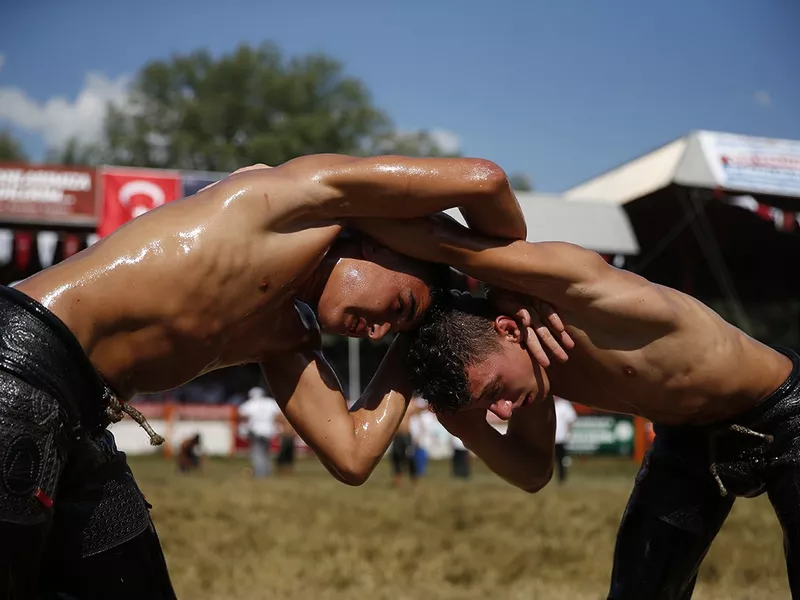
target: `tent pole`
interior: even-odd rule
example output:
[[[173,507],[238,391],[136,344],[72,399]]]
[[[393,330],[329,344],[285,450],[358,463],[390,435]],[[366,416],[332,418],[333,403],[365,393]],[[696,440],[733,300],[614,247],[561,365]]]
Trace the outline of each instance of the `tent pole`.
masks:
[[[697,218],[693,218],[689,221],[695,237],[720,288],[733,313],[733,318],[737,326],[748,334],[752,333],[752,325],[737,291],[713,231],[705,213],[705,206],[700,203],[696,189],[690,188],[682,195],[678,189],[678,196],[684,209],[688,213],[694,211]]]
[[[348,351],[349,379],[349,402],[353,403],[361,396],[360,381],[361,377],[360,372],[360,338],[348,337]]]

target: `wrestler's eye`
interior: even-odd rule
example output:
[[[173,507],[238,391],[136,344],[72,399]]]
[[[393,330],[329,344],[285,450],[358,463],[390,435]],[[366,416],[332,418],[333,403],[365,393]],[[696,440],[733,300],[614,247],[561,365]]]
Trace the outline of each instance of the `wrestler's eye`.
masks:
[[[398,302],[396,308],[396,312],[397,314],[402,316],[404,311],[404,306],[405,306],[403,301],[402,298],[398,298]]]

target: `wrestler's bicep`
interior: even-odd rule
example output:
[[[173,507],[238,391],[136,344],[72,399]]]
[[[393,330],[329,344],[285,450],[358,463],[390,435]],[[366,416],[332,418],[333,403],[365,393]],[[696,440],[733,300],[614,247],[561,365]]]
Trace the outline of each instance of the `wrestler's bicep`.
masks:
[[[355,218],[391,218],[408,219],[430,215],[452,208],[485,203],[491,204],[499,192],[510,190],[504,171],[497,165],[487,160],[467,158],[422,158],[401,156],[347,157],[336,155],[324,155],[299,158],[286,164],[284,172],[300,179],[313,182],[316,187],[313,195],[300,200],[322,217],[331,220],[343,220]]]
[[[271,390],[286,418],[298,434],[332,473],[340,472],[343,459],[351,454],[354,441],[353,424],[341,386],[334,372],[320,351],[308,351],[288,354],[278,359],[263,362],[261,366]]]
[[[342,388],[337,376],[321,351],[300,351],[286,355],[280,358],[262,362],[261,367],[267,381],[280,407],[289,418],[294,414],[302,418],[308,407],[324,404],[331,400],[344,400]]]

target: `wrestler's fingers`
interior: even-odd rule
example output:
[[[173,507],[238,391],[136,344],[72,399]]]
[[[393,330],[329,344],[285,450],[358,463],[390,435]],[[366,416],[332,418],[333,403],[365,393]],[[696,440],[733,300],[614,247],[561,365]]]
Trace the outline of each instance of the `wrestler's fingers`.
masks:
[[[531,315],[529,311],[524,308],[520,308],[516,313],[516,317],[519,323],[523,329],[529,327],[531,323]]]
[[[539,314],[535,313],[532,316],[532,326],[541,344],[548,349],[555,359],[562,363],[567,361],[568,357],[565,351],[544,322]]]
[[[520,330],[524,333],[523,340],[525,347],[537,363],[544,367],[550,366],[550,360],[543,348],[540,341],[532,327],[525,327]]]
[[[566,330],[560,317],[554,308],[549,304],[543,301],[540,305],[539,311],[542,317],[547,320],[548,323],[551,330],[557,334],[563,348],[568,349],[572,349],[575,345],[574,341]]]

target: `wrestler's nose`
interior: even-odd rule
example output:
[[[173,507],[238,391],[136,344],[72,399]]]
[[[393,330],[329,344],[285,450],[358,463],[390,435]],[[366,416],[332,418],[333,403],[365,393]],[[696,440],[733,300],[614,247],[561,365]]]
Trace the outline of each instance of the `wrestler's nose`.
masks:
[[[380,340],[390,331],[391,327],[391,323],[385,323],[381,325],[374,324],[369,327],[368,333],[368,337],[373,340]]]

